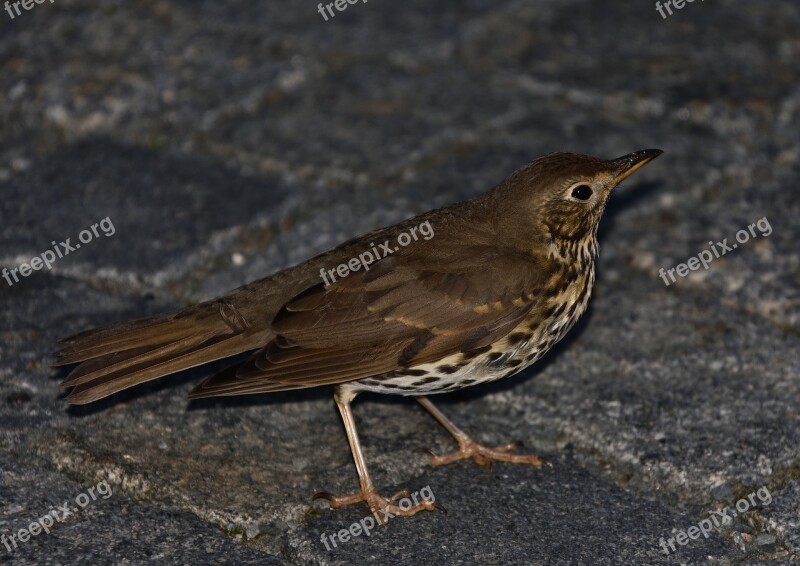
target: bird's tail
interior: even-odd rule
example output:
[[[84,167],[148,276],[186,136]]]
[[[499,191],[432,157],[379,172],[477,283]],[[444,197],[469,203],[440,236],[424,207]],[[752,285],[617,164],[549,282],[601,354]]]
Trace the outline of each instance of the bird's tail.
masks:
[[[89,403],[138,384],[183,370],[261,347],[268,341],[269,330],[256,329],[233,304],[225,299],[218,299],[181,310],[130,322],[110,326],[81,333],[61,341],[55,367],[81,362],[61,384],[65,387],[75,387],[66,399],[75,405]]]

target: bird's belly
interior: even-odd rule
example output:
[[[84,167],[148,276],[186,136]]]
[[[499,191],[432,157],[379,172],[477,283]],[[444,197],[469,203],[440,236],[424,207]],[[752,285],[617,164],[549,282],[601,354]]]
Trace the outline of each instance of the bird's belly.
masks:
[[[422,395],[454,391],[466,387],[499,379],[506,373],[506,369],[489,367],[484,363],[478,360],[470,360],[471,363],[459,366],[463,358],[462,354],[456,354],[435,363],[425,364],[383,375],[363,379],[358,381],[359,390],[404,395]]]
[[[512,345],[501,342],[493,343],[491,348],[481,355],[468,360],[460,353],[448,357],[434,363],[422,364],[414,367],[360,380],[356,383],[359,390],[402,395],[423,395],[450,392],[475,385],[490,382],[513,375],[535,363],[559,340],[563,337],[575,321],[565,321],[565,324],[549,327],[539,334],[530,334],[530,328],[527,322],[520,325],[509,336],[526,332],[530,338]]]
[[[503,339],[492,344],[488,350],[476,356],[467,357],[462,353],[457,353],[437,361],[359,380],[352,384],[356,390],[402,395],[423,395],[449,392],[511,376],[535,363],[567,333],[586,310],[594,280],[593,265],[586,280],[576,281],[567,287],[562,298],[555,301],[564,303],[563,313],[544,321],[534,312]]]

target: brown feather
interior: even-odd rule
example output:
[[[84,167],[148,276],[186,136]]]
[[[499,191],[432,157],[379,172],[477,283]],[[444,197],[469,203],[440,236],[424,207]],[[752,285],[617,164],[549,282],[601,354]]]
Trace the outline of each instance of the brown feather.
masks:
[[[192,398],[220,395],[254,393],[342,383],[385,373],[483,347],[511,332],[530,310],[533,303],[527,291],[536,286],[536,272],[529,268],[537,263],[533,257],[522,263],[518,253],[476,248],[455,247],[453,253],[466,253],[468,257],[449,257],[440,270],[420,269],[407,257],[394,256],[378,269],[354,274],[327,287],[319,284],[288,300],[278,313],[271,327],[278,336],[234,371],[229,369],[207,380],[192,392]],[[492,279],[487,289],[467,264],[487,258],[510,268],[504,277]],[[458,264],[459,271],[444,271]],[[473,302],[464,302],[465,295]]]
[[[257,348],[271,338],[269,330],[255,331],[239,310],[227,300],[223,299],[129,323],[116,325],[77,335],[62,342],[64,348],[59,352],[61,364],[82,361],[61,384],[65,387],[75,387],[67,399],[72,403],[87,403],[134,385],[212,361]]]
[[[593,238],[610,189],[628,173],[661,152],[648,150],[611,161],[573,154],[550,154],[523,166],[490,191],[474,199],[442,208],[351,240],[301,264],[239,288],[220,299],[178,311],[76,335],[61,342],[59,365],[81,362],[64,383],[75,387],[68,399],[82,404],[139,383],[242,352],[254,352],[247,362],[218,374],[200,385],[192,397],[274,391],[346,382],[386,374],[461,354],[474,353],[504,339],[525,316],[565,290],[563,283],[573,281],[577,267],[565,260],[584,239]],[[320,280],[320,273],[345,263],[379,243],[395,241],[400,233],[408,234],[424,223],[430,223],[432,238],[419,238],[360,271],[336,279],[327,287]],[[578,180],[591,183],[601,194],[589,207],[564,195]]]

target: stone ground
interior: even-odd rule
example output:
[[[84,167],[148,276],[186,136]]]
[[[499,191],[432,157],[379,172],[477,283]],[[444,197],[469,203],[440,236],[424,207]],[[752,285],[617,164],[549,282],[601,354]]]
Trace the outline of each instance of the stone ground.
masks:
[[[363,564],[755,564],[800,562],[800,252],[800,33],[800,5],[788,1],[690,3],[664,21],[651,2],[432,0],[357,3],[325,23],[312,1],[62,0],[40,4],[12,20],[0,11],[0,267],[13,268],[108,216],[116,230],[10,287],[0,279],[0,534],[9,535],[69,501],[77,511],[45,533],[0,552],[1,564]],[[355,407],[372,472],[384,490],[428,487],[448,510],[399,520],[326,551],[320,536],[346,529],[369,513],[364,505],[335,512],[309,498],[315,491],[351,492],[358,481],[329,389],[187,404],[186,391],[214,368],[199,368],[84,408],[66,408],[58,383],[67,371],[49,368],[57,339],[94,326],[136,318],[202,300],[306,258],[351,236],[484,191],[530,158],[559,149],[613,157],[652,146],[667,152],[618,192],[604,221],[598,283],[590,312],[562,344],[521,377],[447,397],[442,406],[458,423],[488,443],[516,439],[552,460],[553,468],[537,470],[497,464],[490,471],[468,462],[433,470],[415,448],[451,449],[452,441],[414,402],[366,396]],[[705,269],[666,287],[657,270],[675,266],[764,217],[761,231]],[[770,494],[731,522],[666,556],[658,544],[758,490]],[[105,480],[114,494],[88,502],[85,493]]]

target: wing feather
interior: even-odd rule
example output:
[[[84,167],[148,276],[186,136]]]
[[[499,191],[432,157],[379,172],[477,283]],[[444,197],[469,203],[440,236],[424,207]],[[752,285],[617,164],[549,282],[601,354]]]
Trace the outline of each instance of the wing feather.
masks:
[[[226,370],[200,384],[192,394],[192,398],[273,391],[347,382],[436,361],[450,355],[484,348],[508,334],[522,322],[535,305],[545,280],[544,258],[486,246],[451,246],[434,267],[421,265],[413,256],[391,256],[373,265],[369,271],[354,272],[326,287],[321,283],[305,290],[286,302],[272,322],[273,339],[239,367]]]

